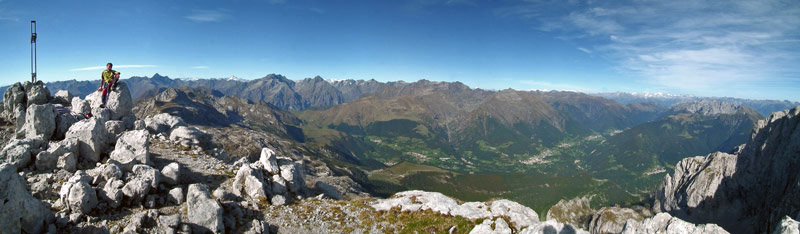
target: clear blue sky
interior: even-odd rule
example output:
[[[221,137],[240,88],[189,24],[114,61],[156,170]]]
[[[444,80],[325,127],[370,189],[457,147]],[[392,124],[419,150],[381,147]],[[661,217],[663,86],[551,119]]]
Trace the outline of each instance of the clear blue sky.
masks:
[[[593,92],[655,92],[768,99],[800,100],[800,1],[699,1],[691,0],[657,1],[507,0],[428,0],[308,1],[302,0],[218,1],[41,1],[0,0],[0,86],[29,79],[29,20],[36,19],[39,24],[39,78],[46,81],[96,79],[106,62],[113,62],[124,76],[150,76],[156,72],[175,78],[191,77],[208,78],[235,76],[247,79],[259,78],[273,72],[296,80],[319,75],[325,78],[348,79],[460,81],[472,87],[491,89],[548,89]]]

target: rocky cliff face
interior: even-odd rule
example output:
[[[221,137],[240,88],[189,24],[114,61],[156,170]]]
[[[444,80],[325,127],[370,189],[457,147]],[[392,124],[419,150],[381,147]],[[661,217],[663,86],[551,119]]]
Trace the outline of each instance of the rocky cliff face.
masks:
[[[757,123],[747,144],[738,148],[733,154],[717,153],[684,159],[677,164],[674,175],[667,175],[660,189],[656,194],[655,209],[669,213],[677,217],[696,223],[715,223],[734,233],[764,233],[776,228],[782,218],[787,215],[794,218],[800,210],[800,170],[800,128],[800,106],[790,110],[772,113],[769,117]]]

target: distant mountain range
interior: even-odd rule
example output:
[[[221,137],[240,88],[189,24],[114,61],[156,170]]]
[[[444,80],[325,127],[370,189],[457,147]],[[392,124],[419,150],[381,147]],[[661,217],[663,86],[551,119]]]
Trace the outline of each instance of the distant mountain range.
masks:
[[[702,97],[690,95],[682,95],[659,93],[638,93],[614,92],[612,93],[594,93],[589,95],[602,97],[614,100],[623,104],[655,102],[664,106],[670,106],[677,103],[690,101],[713,100],[748,106],[751,107],[763,115],[769,115],[771,112],[780,111],[798,106],[800,102],[784,100],[760,100],[746,99],[727,97]]]
[[[387,87],[395,87],[399,89],[385,91],[383,96],[390,95],[397,96],[414,92],[422,92],[418,88],[429,83],[446,83],[423,80],[411,83],[401,81],[393,82],[379,82],[375,80],[326,80],[318,76],[297,81],[291,80],[281,75],[273,74],[254,80],[246,80],[233,76],[222,78],[207,79],[189,78],[175,79],[155,73],[152,77],[133,77],[122,80],[128,83],[134,99],[138,99],[149,90],[157,88],[186,87],[204,88],[220,91],[223,95],[241,97],[255,102],[263,101],[285,110],[304,110],[310,108],[323,108],[353,101],[366,94],[371,94],[383,91]],[[688,95],[678,95],[658,93],[632,93],[617,92],[613,93],[597,93],[588,95],[606,98],[624,104],[656,103],[665,107],[681,102],[707,100],[714,100],[749,106],[763,115],[797,106],[800,102],[772,100],[757,100],[722,97],[700,97]],[[69,80],[67,81],[46,82],[46,86],[53,92],[60,90],[69,90],[73,95],[84,97],[99,88],[99,81],[83,81]],[[4,91],[8,86],[3,86],[0,90]]]

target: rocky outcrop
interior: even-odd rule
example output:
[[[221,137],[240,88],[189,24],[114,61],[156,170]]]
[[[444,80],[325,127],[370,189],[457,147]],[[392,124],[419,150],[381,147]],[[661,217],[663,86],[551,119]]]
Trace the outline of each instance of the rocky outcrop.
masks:
[[[23,232],[28,233],[41,233],[47,230],[48,225],[53,223],[54,217],[52,213],[43,202],[35,198],[28,192],[24,178],[17,174],[15,166],[6,163],[0,164],[0,184],[4,188],[0,190],[0,206],[0,227],[2,227],[2,232],[17,233]]]
[[[21,83],[17,82],[6,89],[4,94],[3,105],[4,108],[3,117],[9,120],[15,120],[16,110],[20,107],[24,111],[27,102],[26,95],[23,85]]]
[[[65,90],[60,90],[55,93],[55,95],[52,101],[53,103],[60,104],[66,106],[70,106],[72,101],[74,97],[69,91]]]
[[[167,113],[162,113],[145,119],[144,121],[146,129],[152,134],[157,134],[161,133],[167,135],[169,134],[171,130],[177,127],[182,126],[186,126],[186,123],[179,117],[173,116]]]
[[[32,162],[34,155],[35,155],[42,151],[41,146],[45,141],[40,137],[33,137],[35,138],[19,139],[13,139],[6,143],[6,144],[0,152],[0,163],[7,163],[12,165],[19,169],[26,167]]]
[[[81,171],[77,171],[61,188],[59,194],[62,203],[68,211],[82,213],[88,213],[97,206],[98,202],[96,191],[94,189],[90,184],[91,177]]]
[[[797,221],[793,219],[788,216],[785,216],[781,221],[778,227],[773,230],[772,234],[795,234],[800,233],[800,222]]]
[[[76,139],[67,139],[56,142],[50,142],[47,150],[41,152],[37,155],[35,164],[37,169],[42,170],[51,170],[56,168],[60,168],[72,172],[74,172],[76,168],[78,149],[78,143]]]
[[[42,136],[44,140],[50,140],[56,128],[56,114],[53,105],[49,104],[33,104],[28,107],[25,119],[24,129],[26,137]]]
[[[48,103],[51,94],[49,90],[43,85],[42,81],[38,81],[34,83],[25,82],[25,86],[27,98],[27,105],[29,106],[35,104],[40,105]]]
[[[77,116],[70,113],[65,113],[57,112],[55,122],[56,128],[52,138],[54,140],[61,140],[65,138],[66,133],[72,125],[76,123],[84,117],[82,116]]]
[[[738,104],[730,102],[726,102],[715,100],[702,100],[698,101],[689,101],[675,104],[670,106],[670,110],[675,113],[681,112],[701,114],[707,116],[725,114],[733,114],[737,112],[746,108],[749,109],[749,107],[742,106]],[[756,110],[751,110],[754,112]]]
[[[627,221],[621,233],[624,234],[652,233],[685,233],[708,234],[727,234],[728,232],[715,224],[693,224],[672,216],[667,213],[660,213],[652,217],[639,222],[632,220]]]
[[[102,95],[101,91],[96,91],[86,96],[86,100],[90,103],[92,111],[104,109],[108,110],[110,113],[109,120],[120,120],[124,117],[132,114],[133,103],[130,92],[125,82],[120,82],[116,91],[111,91],[107,97],[106,108],[99,108],[102,104]],[[96,115],[98,114],[94,113],[92,114]]]
[[[648,217],[652,216],[651,212],[647,209],[640,207],[636,209],[631,208],[613,207],[604,207],[591,215],[587,228],[592,233],[600,234],[603,233],[619,233],[623,231],[624,226],[629,220],[636,221],[641,221]]]
[[[110,155],[110,159],[118,163],[125,171],[131,171],[134,165],[139,164],[143,164],[152,165],[149,149],[150,142],[149,141],[150,136],[148,132],[144,130],[135,130],[131,131],[128,131],[122,134],[117,141],[114,150]]]
[[[485,203],[481,202],[468,202],[459,205],[455,200],[437,192],[429,192],[415,190],[398,193],[387,199],[380,199],[368,204],[373,208],[380,211],[386,211],[392,209],[398,209],[404,212],[414,212],[424,210],[428,210],[446,215],[459,216],[469,219],[485,219],[484,223],[475,227],[472,233],[490,233],[494,231],[502,233],[507,229],[504,227],[513,227],[513,230],[508,229],[508,233],[514,232],[527,233],[537,233],[548,232],[553,229],[557,231],[566,229],[575,231],[581,233],[587,233],[568,224],[562,224],[554,221],[544,222],[540,222],[537,213],[531,209],[513,201],[503,199]]]
[[[233,186],[233,190],[235,195],[243,197],[247,197],[256,201],[267,201],[271,191],[269,184],[264,180],[263,175],[258,169],[254,169],[249,165],[243,165],[238,171],[234,179]]]
[[[174,142],[176,142],[185,147],[191,147],[193,146],[203,148],[208,148],[211,143],[211,136],[207,133],[201,130],[194,127],[178,126],[169,133],[169,139]]]
[[[781,218],[787,215],[794,215],[800,208],[798,201],[800,195],[800,159],[800,132],[800,106],[790,110],[772,113],[767,119],[761,120],[757,123],[747,144],[737,149],[733,154],[717,153],[685,159],[678,163],[672,176],[667,175],[660,189],[656,194],[655,209],[670,213],[674,216],[695,223],[715,223],[729,231],[736,233],[759,233],[768,232],[779,223]]]
[[[105,126],[100,119],[92,118],[88,119],[82,120],[70,127],[65,136],[66,139],[75,139],[78,141],[79,151],[79,162],[84,161],[92,163],[96,162],[100,160],[100,154],[105,150],[107,138],[107,133],[105,129]]]
[[[563,199],[551,207],[548,211],[546,217],[547,220],[555,220],[559,222],[572,224],[584,228],[588,228],[587,224],[591,217],[596,211],[590,207],[590,197],[582,197],[569,200]]]
[[[79,115],[83,115],[91,112],[92,109],[91,104],[88,100],[85,100],[78,97],[73,97],[71,101],[71,105],[72,109],[71,108],[72,113]]]
[[[198,233],[205,233],[209,232],[214,233],[225,233],[225,228],[223,222],[223,210],[220,204],[210,196],[209,188],[204,184],[192,184],[188,187],[188,191],[186,196],[187,218],[188,223],[193,224],[192,231]]]
[[[163,167],[161,171],[162,178],[162,182],[168,185],[177,185],[180,181],[180,176],[182,169],[181,165],[175,162],[173,162]]]

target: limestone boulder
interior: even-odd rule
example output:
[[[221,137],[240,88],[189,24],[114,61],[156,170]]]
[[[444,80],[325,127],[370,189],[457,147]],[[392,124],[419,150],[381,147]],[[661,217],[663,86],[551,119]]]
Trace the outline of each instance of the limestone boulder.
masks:
[[[238,170],[233,183],[233,191],[235,195],[248,198],[257,201],[267,201],[270,190],[269,184],[264,180],[263,173],[259,170],[253,168],[249,165],[244,165]]]
[[[71,100],[72,113],[79,115],[83,115],[91,112],[92,109],[91,104],[88,100],[85,100],[78,97],[73,97]]]
[[[70,157],[67,153],[72,155],[71,157],[75,157],[78,152],[78,141],[75,139],[66,139],[61,141],[55,142],[50,142],[48,146],[47,150],[41,152],[36,155],[36,159],[35,164],[37,169],[42,170],[51,170],[57,168],[62,168],[67,167],[74,172],[75,162],[69,161],[68,163],[66,157]],[[58,167],[59,161],[61,160],[65,160],[63,167]]]
[[[187,219],[188,223],[192,224],[192,231],[198,233],[205,233],[209,232],[214,233],[225,233],[225,228],[223,222],[223,208],[219,203],[210,196],[209,188],[204,184],[191,184],[188,188],[186,201],[187,211]]]
[[[131,115],[132,112],[133,102],[129,89],[126,83],[122,81],[120,81],[116,90],[117,91],[111,91],[108,95],[107,103],[106,108],[111,111],[111,120],[122,120],[123,117]]]
[[[69,91],[65,90],[60,90],[55,93],[52,102],[57,104],[61,104],[65,106],[70,106],[71,102],[74,97]]]
[[[260,156],[259,161],[262,165],[265,171],[272,175],[276,174],[279,172],[279,168],[277,162],[277,157],[274,151],[268,148],[262,148],[262,150]]]
[[[163,113],[144,119],[145,128],[152,134],[156,134],[161,133],[168,135],[171,130],[179,126],[186,126],[186,124],[182,118],[165,113]]]
[[[125,131],[119,138],[116,143],[115,148],[110,155],[110,159],[118,163],[126,171],[131,171],[135,165],[140,164],[152,165],[149,149],[150,143],[149,141],[150,135],[147,131],[142,130]]]
[[[101,153],[104,152],[107,141],[107,133],[103,124],[100,119],[94,118],[82,120],[70,127],[65,136],[65,139],[75,139],[78,141],[79,161],[86,161],[92,163],[99,161]]]
[[[727,234],[730,233],[715,224],[693,224],[672,216],[667,213],[660,213],[652,217],[639,222],[632,220],[628,220],[624,226],[621,234],[647,233],[685,233],[708,234]]]
[[[74,115],[72,112],[67,113],[57,112],[55,122],[56,128],[52,139],[57,140],[61,140],[65,138],[66,133],[72,125],[78,122],[79,120],[84,119],[83,116]]]
[[[35,155],[42,151],[41,149],[42,145],[45,141],[44,141],[41,136],[25,139],[13,139],[9,140],[0,152],[0,163],[8,163],[20,169],[26,167],[32,163]]]
[[[4,188],[0,190],[0,201],[7,201],[0,204],[0,226],[5,231],[31,233],[41,233],[45,232],[49,224],[54,223],[54,215],[44,203],[32,196],[26,187],[26,183],[23,177],[18,174],[15,166],[10,164],[2,163],[0,166],[0,184]]]
[[[295,163],[289,164],[280,166],[280,175],[287,183],[287,187],[290,192],[299,193],[305,186],[305,180],[302,171],[302,165]]]
[[[211,142],[211,135],[201,130],[194,127],[178,126],[169,133],[169,139],[182,145],[188,147],[193,146],[197,146],[203,148],[208,148]]]
[[[59,196],[66,209],[70,211],[84,214],[88,213],[98,205],[97,192],[90,186],[91,177],[81,171],[78,171],[65,183],[62,186],[59,193]]]
[[[182,168],[181,167],[177,162],[173,162],[163,167],[161,171],[162,178],[161,182],[166,184],[169,185],[176,185],[181,181],[179,181]]]
[[[26,87],[27,103],[28,106],[36,104],[37,105],[47,104],[51,97],[51,93],[47,88],[41,81],[37,81],[28,87]]]
[[[28,106],[25,118],[24,130],[26,137],[38,136],[41,135],[46,141],[51,139],[56,128],[56,114],[53,104],[34,104],[29,106]]]
[[[18,83],[13,84],[7,88],[4,94],[3,102],[3,106],[4,110],[3,117],[10,120],[15,120],[16,112],[20,106],[24,112],[27,102],[26,97],[26,93],[21,83],[17,82]]]

